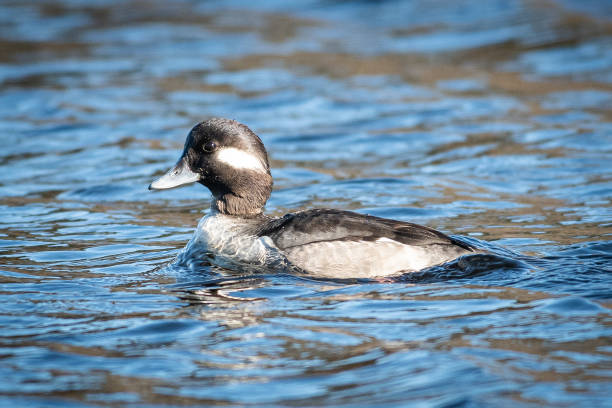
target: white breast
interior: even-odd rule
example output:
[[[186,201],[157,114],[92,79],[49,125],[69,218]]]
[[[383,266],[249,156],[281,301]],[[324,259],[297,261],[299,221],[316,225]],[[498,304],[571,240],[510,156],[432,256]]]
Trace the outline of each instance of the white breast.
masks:
[[[251,224],[247,223],[243,223],[236,217],[227,216],[220,214],[211,214],[201,219],[193,236],[187,246],[186,250],[196,247],[204,247],[209,251],[219,256],[225,257],[230,260],[242,262],[262,264],[266,263],[273,254],[274,245],[269,237],[260,238],[248,233]]]

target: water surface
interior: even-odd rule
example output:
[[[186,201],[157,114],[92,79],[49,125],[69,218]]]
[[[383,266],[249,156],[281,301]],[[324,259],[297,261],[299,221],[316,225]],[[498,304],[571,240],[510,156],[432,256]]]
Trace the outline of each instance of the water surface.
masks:
[[[612,10],[607,1],[480,1],[280,2],[112,1],[51,0],[28,2],[6,0],[0,4],[0,247],[1,405],[25,407],[315,406],[417,406],[421,407],[540,406],[610,406],[611,355],[612,176]],[[200,186],[149,194],[146,186],[176,161],[188,129],[211,115],[244,121],[263,138],[271,158],[276,186],[267,208],[271,216],[312,207],[334,207],[424,224],[485,247],[499,256],[459,261],[403,277],[396,282],[327,281],[218,265],[206,258],[176,261],[199,219],[208,211],[209,192]]]

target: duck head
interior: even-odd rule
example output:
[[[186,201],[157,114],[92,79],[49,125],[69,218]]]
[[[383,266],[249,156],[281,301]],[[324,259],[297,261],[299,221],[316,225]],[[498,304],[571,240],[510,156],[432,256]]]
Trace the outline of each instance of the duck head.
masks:
[[[206,186],[213,195],[212,208],[224,214],[239,216],[252,216],[262,213],[265,204],[271,193],[273,184],[266,150],[259,137],[245,125],[233,120],[221,118],[214,118],[197,124],[188,134],[182,154],[175,166],[162,176],[151,183],[148,189],[153,190],[169,189],[196,182]]]

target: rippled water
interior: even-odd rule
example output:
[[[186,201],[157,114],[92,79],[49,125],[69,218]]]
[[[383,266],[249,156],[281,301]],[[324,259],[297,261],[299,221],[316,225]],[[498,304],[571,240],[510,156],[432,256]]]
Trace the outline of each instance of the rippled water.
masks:
[[[70,0],[10,1],[0,3],[0,248],[1,406],[21,407],[126,406],[417,406],[421,407],[532,406],[610,406],[612,362],[611,298],[612,230],[612,8],[608,1],[520,1],[240,2]],[[466,238],[501,256],[460,261],[403,277],[398,282],[316,281],[290,275],[258,274],[256,270],[228,270],[205,259],[175,260],[200,217],[208,211],[209,192],[200,186],[149,194],[147,184],[176,160],[188,130],[198,121],[214,115],[234,118],[254,128],[269,149],[276,187],[267,209],[272,215],[310,207],[335,207],[420,223]]]

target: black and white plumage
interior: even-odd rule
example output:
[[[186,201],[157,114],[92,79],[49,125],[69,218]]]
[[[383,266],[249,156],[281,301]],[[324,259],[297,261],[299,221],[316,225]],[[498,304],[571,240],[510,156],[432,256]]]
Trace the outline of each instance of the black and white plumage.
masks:
[[[333,209],[315,209],[288,214],[280,218],[270,218],[262,213],[272,189],[272,180],[266,151],[259,137],[246,126],[230,119],[215,118],[199,123],[189,133],[180,159],[173,168],[150,185],[149,189],[166,189],[198,181],[209,189],[213,196],[210,214],[202,218],[187,249],[202,246],[216,255],[238,262],[256,263],[263,265],[278,261],[285,261],[305,272],[315,276],[337,278],[370,278],[416,271],[450,261],[462,255],[474,253],[475,248],[430,228],[410,223]]]

